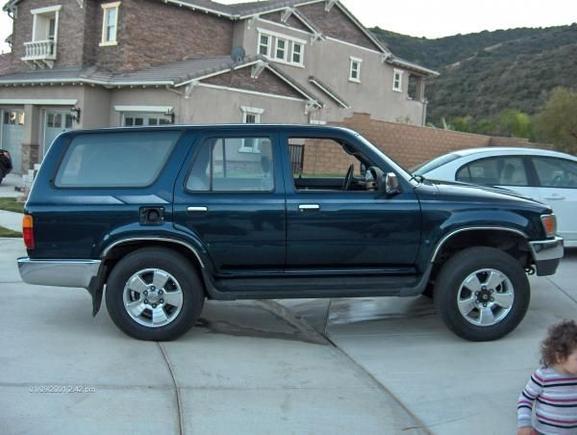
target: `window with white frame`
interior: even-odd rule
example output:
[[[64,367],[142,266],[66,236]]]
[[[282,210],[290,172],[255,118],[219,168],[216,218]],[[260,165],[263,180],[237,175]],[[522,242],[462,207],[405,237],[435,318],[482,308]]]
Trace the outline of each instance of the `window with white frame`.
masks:
[[[291,58],[292,63],[300,65],[303,65],[303,59],[302,55],[303,51],[303,45],[295,42],[293,42],[292,45],[292,60]]]
[[[262,29],[258,29],[259,33],[257,50],[259,54],[269,58],[273,61],[290,65],[304,67],[304,54],[306,41],[289,36]]]
[[[259,36],[259,51],[258,49],[259,54],[265,56],[269,56],[270,54],[270,46],[271,38],[269,35],[261,34]]]
[[[393,91],[400,92],[402,92],[402,84],[403,72],[402,70],[394,69],[393,80]]]
[[[286,49],[287,41],[283,39],[277,38],[276,41],[275,59],[283,61],[286,61],[286,54],[287,50]]]
[[[264,113],[264,109],[256,108],[252,107],[242,106],[241,109],[242,113],[242,117],[243,123],[248,124],[257,124],[261,123],[262,115]],[[252,139],[243,139],[239,152],[249,152],[256,153],[260,152],[258,142]]]
[[[155,113],[151,112],[149,113],[127,112],[123,114],[123,125],[128,127],[137,126],[147,126],[168,125],[173,123],[171,116],[166,114],[160,113]]]
[[[119,7],[121,2],[114,2],[112,3],[106,3],[101,5],[103,11],[102,26],[102,35],[100,45],[101,46],[117,45],[118,21],[118,17]]]
[[[361,81],[361,71],[362,59],[357,58],[353,57],[350,57],[350,59],[349,80],[353,82],[357,82],[360,83]]]
[[[31,10],[33,17],[33,24],[32,41],[38,43],[44,43],[46,46],[36,46],[37,50],[41,49],[44,55],[55,55],[55,45],[57,38],[59,12],[63,6],[59,5],[46,7]]]

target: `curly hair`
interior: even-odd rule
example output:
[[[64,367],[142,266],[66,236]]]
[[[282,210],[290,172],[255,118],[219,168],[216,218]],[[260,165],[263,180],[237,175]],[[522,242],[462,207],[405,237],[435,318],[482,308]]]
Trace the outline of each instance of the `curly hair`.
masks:
[[[542,342],[541,349],[541,362],[544,367],[550,367],[563,361],[573,352],[577,349],[577,323],[572,320],[564,320],[550,327],[547,338]]]

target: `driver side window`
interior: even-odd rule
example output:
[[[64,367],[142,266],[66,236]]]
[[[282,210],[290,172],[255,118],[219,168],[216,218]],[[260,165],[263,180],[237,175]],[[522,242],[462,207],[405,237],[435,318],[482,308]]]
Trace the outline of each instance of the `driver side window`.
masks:
[[[314,190],[345,191],[360,191],[375,190],[376,182],[368,171],[362,171],[363,166],[369,166],[362,156],[355,152],[345,144],[341,144],[335,140],[327,138],[290,138],[288,143],[295,189],[299,191]]]

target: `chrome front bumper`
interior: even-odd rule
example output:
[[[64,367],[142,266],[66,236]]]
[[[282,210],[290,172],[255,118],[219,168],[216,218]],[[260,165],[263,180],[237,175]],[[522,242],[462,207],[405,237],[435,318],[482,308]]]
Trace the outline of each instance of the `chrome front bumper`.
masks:
[[[101,262],[100,260],[33,260],[27,257],[18,258],[19,273],[24,283],[48,286],[88,288],[92,278],[97,276]]]
[[[539,277],[540,276],[550,275],[554,274],[564,253],[563,239],[559,237],[555,237],[554,239],[529,242],[532,254]]]

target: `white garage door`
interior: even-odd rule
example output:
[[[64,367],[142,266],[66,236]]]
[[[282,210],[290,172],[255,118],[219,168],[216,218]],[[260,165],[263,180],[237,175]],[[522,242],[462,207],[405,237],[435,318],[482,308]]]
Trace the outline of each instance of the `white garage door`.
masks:
[[[73,125],[73,119],[71,113],[64,111],[46,111],[45,114],[44,135],[43,148],[43,155],[45,155],[56,137],[62,133],[71,129]]]
[[[0,148],[4,149],[10,152],[12,158],[13,168],[12,173],[21,174],[22,150],[22,142],[24,130],[24,123],[25,121],[24,112],[20,111],[3,111],[2,118],[2,135],[0,144]]]

